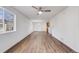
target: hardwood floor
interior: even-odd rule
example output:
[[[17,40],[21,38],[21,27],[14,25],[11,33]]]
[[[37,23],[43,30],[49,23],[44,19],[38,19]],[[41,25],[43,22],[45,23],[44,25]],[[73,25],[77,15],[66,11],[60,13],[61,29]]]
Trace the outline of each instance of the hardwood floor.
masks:
[[[75,52],[63,44],[55,38],[50,36],[50,35],[45,32],[33,32],[32,34],[27,37],[19,43],[17,44],[6,52],[11,53],[61,53],[59,52],[64,53],[70,53]]]

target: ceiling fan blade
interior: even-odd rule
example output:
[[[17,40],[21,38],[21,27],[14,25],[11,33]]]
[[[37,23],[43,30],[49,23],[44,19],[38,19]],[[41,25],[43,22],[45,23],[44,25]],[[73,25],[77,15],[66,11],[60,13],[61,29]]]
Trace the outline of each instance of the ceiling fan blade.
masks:
[[[51,10],[40,10],[43,12],[51,12]]]
[[[31,6],[34,8],[38,10],[38,8],[34,6]]]

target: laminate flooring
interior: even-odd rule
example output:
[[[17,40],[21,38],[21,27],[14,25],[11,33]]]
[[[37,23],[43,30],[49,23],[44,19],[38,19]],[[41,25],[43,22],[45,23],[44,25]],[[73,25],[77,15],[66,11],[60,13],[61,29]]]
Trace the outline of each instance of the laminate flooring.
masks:
[[[20,42],[6,52],[11,53],[70,53],[74,52],[74,51],[70,49],[66,46],[64,45],[59,41],[58,40],[47,33],[45,32],[33,32],[32,34],[25,38]]]

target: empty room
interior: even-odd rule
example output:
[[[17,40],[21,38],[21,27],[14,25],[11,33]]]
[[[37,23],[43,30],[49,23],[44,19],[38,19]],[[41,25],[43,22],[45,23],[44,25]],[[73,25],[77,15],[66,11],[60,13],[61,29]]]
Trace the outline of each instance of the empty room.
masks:
[[[75,53],[79,52],[79,6],[1,6],[0,9],[0,53]]]

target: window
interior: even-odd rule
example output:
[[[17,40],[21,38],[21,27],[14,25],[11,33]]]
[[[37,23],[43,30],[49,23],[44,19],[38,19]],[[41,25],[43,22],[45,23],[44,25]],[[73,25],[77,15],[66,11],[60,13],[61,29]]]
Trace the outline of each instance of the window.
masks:
[[[16,15],[7,9],[6,9],[2,7],[0,7],[0,34],[3,33],[11,32],[16,31]]]

